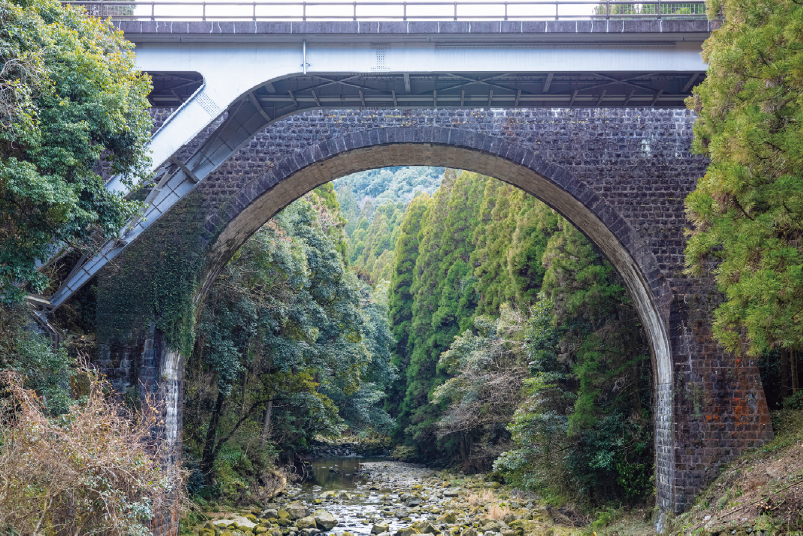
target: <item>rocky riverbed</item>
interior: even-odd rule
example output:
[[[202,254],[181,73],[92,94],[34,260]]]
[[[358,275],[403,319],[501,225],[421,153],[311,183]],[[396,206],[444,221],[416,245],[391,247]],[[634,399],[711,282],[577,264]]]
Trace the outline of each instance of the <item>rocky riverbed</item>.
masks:
[[[324,489],[320,486],[291,485],[273,502],[243,513],[213,520],[205,524],[198,533],[203,536],[247,536],[261,534],[268,536],[412,536],[416,535],[447,536],[521,536],[527,534],[550,535],[569,534],[584,520],[573,519],[571,512],[564,513],[541,504],[536,497],[509,492],[498,484],[471,477],[458,477],[411,464],[391,461],[374,461],[360,464],[358,476],[347,489]]]

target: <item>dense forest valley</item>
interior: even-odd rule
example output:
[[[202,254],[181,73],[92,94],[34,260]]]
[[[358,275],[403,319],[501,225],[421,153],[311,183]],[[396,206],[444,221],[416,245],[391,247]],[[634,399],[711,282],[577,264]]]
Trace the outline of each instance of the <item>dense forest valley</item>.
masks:
[[[782,466],[794,476],[803,466],[798,446],[803,440],[799,356],[767,351],[759,362],[777,437],[768,447],[729,466],[688,513],[668,521],[655,509],[653,377],[649,345],[622,279],[596,247],[568,221],[534,197],[495,178],[447,168],[381,168],[348,176],[310,191],[265,224],[244,244],[215,280],[196,319],[194,344],[187,360],[183,397],[183,475],[187,498],[181,534],[307,536],[328,530],[348,536],[433,534],[519,536],[526,534],[650,534],[661,528],[684,533],[698,526],[746,527],[758,534],[785,534],[777,527],[799,520],[794,486],[791,503],[765,518],[734,518],[741,494],[764,497],[767,482],[756,484],[747,467],[765,467],[768,475]],[[91,366],[73,364],[97,353],[92,287],[60,310],[53,320],[70,338],[59,353],[30,331],[15,329],[26,320],[7,315],[1,339],[15,360],[4,365],[21,372],[26,386],[43,395],[44,411],[55,415],[76,412],[63,378],[96,403],[72,418],[77,422],[109,411],[95,392]],[[147,419],[128,436],[100,441],[134,441],[148,434]],[[134,478],[133,491],[158,493],[159,485]],[[138,459],[137,449],[120,455]]]

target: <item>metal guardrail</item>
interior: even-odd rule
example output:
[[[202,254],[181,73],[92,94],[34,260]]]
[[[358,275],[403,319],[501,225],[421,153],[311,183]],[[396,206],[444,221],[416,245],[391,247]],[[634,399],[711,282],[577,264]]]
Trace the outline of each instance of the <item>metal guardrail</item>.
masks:
[[[120,21],[336,21],[458,21],[499,20],[510,21],[543,20],[685,19],[705,17],[705,0],[657,0],[650,2],[627,0],[599,0],[595,2],[584,0],[565,0],[447,1],[443,0],[375,1],[271,1],[233,2],[215,1],[209,2],[187,1],[64,1],[63,5],[84,6],[90,15]]]

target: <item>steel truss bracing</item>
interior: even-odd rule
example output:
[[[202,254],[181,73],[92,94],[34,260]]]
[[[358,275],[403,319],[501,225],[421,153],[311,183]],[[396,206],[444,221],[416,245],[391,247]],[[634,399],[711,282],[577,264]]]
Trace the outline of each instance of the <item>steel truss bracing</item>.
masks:
[[[683,107],[693,84],[701,82],[704,74],[699,72],[638,73],[602,72],[595,73],[507,73],[371,74],[341,75],[312,74],[284,79],[256,89],[250,94],[271,117],[276,118],[309,108],[437,108],[484,107],[488,108],[541,107],[620,107],[624,106]]]

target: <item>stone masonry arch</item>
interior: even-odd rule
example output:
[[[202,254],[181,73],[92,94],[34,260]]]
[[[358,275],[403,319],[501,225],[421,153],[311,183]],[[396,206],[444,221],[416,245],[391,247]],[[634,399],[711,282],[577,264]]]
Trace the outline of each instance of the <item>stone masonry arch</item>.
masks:
[[[683,275],[684,198],[704,171],[705,161],[689,153],[693,118],[687,110],[531,109],[526,110],[358,110],[304,112],[269,125],[178,204],[196,207],[191,211],[171,211],[154,223],[146,233],[190,225],[201,231],[184,242],[182,251],[199,256],[202,268],[196,275],[194,302],[200,302],[217,273],[248,237],[281,209],[316,186],[356,171],[399,165],[437,165],[469,170],[492,176],[523,189],[555,208],[597,244],[622,276],[635,303],[650,341],[655,382],[656,481],[661,512],[682,512],[720,464],[773,437],[756,362],[725,354],[711,339],[710,314],[719,297],[711,280],[692,280]],[[107,347],[103,363],[120,385],[133,382],[132,370],[139,370],[138,380],[175,406],[165,423],[175,447],[180,448],[182,357],[168,348],[158,330],[151,327],[135,348]],[[137,256],[147,255],[148,241],[137,240],[124,251],[118,264],[136,263]]]

